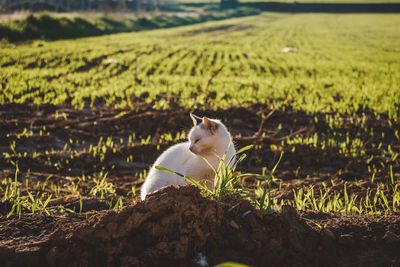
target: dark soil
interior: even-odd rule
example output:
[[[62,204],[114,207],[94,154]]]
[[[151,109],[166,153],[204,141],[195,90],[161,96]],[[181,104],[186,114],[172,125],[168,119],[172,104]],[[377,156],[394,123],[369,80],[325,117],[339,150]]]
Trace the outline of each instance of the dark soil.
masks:
[[[36,215],[26,216],[21,219],[15,218],[0,221],[0,252],[3,266],[19,266],[23,265],[44,266],[53,265],[73,266],[197,266],[196,261],[200,254],[206,257],[210,266],[226,261],[235,261],[257,266],[385,266],[400,264],[400,215],[365,217],[354,216],[338,217],[326,214],[308,214],[299,215],[293,207],[284,206],[281,213],[263,216],[253,209],[250,203],[244,200],[239,201],[219,202],[201,197],[198,189],[192,186],[178,188],[168,187],[150,196],[147,200],[117,211],[100,212],[85,219],[80,216],[49,217]],[[310,226],[304,218],[311,219],[322,227]]]
[[[192,123],[187,109],[175,108],[159,111],[137,98],[132,100],[137,110],[101,108],[76,110],[66,106],[41,105],[37,106],[10,104],[0,106],[0,180],[14,179],[17,162],[19,169],[17,178],[21,185],[21,194],[25,195],[28,189],[33,194],[54,194],[47,208],[55,215],[32,214],[22,211],[21,218],[16,214],[6,218],[13,205],[8,200],[0,202],[0,257],[3,266],[39,265],[126,266],[196,266],[196,259],[200,254],[206,256],[210,266],[226,261],[235,261],[256,266],[400,266],[400,215],[358,216],[304,212],[300,213],[286,205],[280,213],[263,216],[253,209],[247,201],[234,201],[218,202],[201,197],[198,191],[191,187],[163,189],[145,201],[130,205],[136,198],[131,187],[136,187],[138,192],[145,176],[140,176],[166,148],[185,139],[159,141],[167,133],[176,134],[190,129]],[[308,114],[291,110],[277,111],[267,119],[262,129],[265,138],[254,138],[260,127],[263,115],[272,111],[260,104],[248,108],[234,107],[214,111],[204,110],[194,113],[221,119],[233,135],[237,149],[249,144],[255,145],[240,166],[239,170],[261,173],[264,166],[271,170],[283,151],[284,155],[275,173],[277,180],[272,183],[274,199],[293,200],[293,189],[313,186],[318,197],[319,189],[326,187],[333,192],[342,192],[345,184],[349,195],[355,193],[362,197],[379,183],[382,191],[391,187],[391,173],[397,184],[400,180],[400,160],[392,155],[400,154],[400,140],[396,135],[400,122],[362,114],[340,117],[343,122],[340,126],[329,126],[326,116],[335,114]],[[302,129],[298,136],[306,138],[314,135],[339,142],[348,135],[350,139],[360,138],[364,155],[357,148],[346,154],[334,146],[328,146],[282,143],[286,136]],[[115,186],[115,193],[102,198],[93,196],[89,191],[94,185],[93,179],[79,180],[82,175],[97,177],[101,171],[108,173],[107,181]],[[108,137],[117,145],[105,151],[103,157],[88,152],[89,146],[96,146],[102,136],[104,142]],[[253,189],[258,181],[253,177],[245,177],[245,184]],[[116,211],[109,210],[120,197],[125,207]],[[78,213],[66,213],[59,210],[60,205]],[[76,192],[71,191],[72,182],[80,184]],[[59,186],[60,193],[56,195],[50,185]],[[0,197],[3,198],[4,189],[1,183]],[[366,120],[364,124],[356,123],[362,119]],[[370,180],[374,170],[374,181]],[[135,138],[128,139],[135,132]],[[29,180],[29,188],[24,187]]]

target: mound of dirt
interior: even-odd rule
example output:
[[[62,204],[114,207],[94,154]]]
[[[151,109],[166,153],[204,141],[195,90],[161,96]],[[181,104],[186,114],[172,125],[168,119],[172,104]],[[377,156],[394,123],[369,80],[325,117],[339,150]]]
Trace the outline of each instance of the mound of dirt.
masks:
[[[365,217],[346,217],[316,214],[303,215],[307,220],[302,219],[294,208],[284,206],[281,213],[262,216],[246,200],[222,202],[203,198],[198,189],[192,186],[179,187],[168,187],[149,196],[146,200],[116,211],[98,212],[84,220],[82,215],[62,218],[41,216],[33,216],[0,221],[0,255],[5,266],[16,266],[27,263],[38,266],[58,265],[83,266],[200,266],[197,258],[206,256],[209,266],[226,261],[234,261],[257,266],[355,266],[361,264],[371,266],[400,263],[400,259],[397,252],[400,247],[400,217],[394,215],[386,220],[384,216],[369,219]],[[312,219],[324,225],[320,228],[313,227],[306,222]]]
[[[55,242],[47,255],[47,260],[53,264],[61,263],[73,259],[80,263],[99,266],[105,263],[108,265],[177,266],[195,265],[195,260],[199,253],[204,254],[212,265],[229,260],[237,261],[260,266],[268,263],[276,265],[292,265],[300,261],[307,263],[321,264],[320,259],[311,257],[317,248],[315,243],[316,234],[303,222],[299,220],[296,212],[292,209],[285,209],[281,215],[272,215],[263,219],[251,206],[249,202],[243,201],[228,203],[218,202],[203,198],[195,187],[183,187],[179,189],[171,187],[149,197],[146,201],[117,212],[109,212],[102,216],[93,217],[71,233],[66,233],[63,238]],[[330,263],[328,255],[322,258],[325,263]]]

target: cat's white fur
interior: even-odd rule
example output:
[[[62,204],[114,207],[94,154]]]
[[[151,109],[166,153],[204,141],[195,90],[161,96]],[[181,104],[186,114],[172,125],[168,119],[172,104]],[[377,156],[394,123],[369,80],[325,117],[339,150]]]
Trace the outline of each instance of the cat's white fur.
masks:
[[[141,189],[141,199],[144,200],[147,195],[164,187],[172,185],[178,186],[187,184],[187,181],[178,175],[158,170],[154,166],[160,166],[179,173],[198,181],[202,181],[206,180],[207,187],[212,189],[215,175],[212,169],[202,157],[206,158],[209,163],[217,170],[220,160],[218,157],[222,157],[226,152],[225,163],[227,165],[232,157],[231,166],[234,162],[235,150],[230,133],[226,128],[219,120],[206,118],[207,117],[200,118],[190,113],[194,125],[189,133],[187,142],[177,144],[169,148],[160,155],[152,166],[146,179]]]

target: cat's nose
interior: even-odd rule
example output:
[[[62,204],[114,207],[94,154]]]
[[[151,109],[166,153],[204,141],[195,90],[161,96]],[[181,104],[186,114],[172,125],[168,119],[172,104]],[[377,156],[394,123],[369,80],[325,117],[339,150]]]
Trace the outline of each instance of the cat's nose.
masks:
[[[189,149],[192,153],[194,149],[194,146],[192,144],[189,148]]]

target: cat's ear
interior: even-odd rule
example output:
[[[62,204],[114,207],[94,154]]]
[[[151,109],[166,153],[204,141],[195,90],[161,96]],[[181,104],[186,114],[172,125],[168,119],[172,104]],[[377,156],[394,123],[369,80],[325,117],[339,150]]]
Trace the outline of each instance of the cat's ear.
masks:
[[[196,126],[202,122],[202,118],[199,117],[191,113],[190,112],[190,116],[193,122],[194,126]]]
[[[202,121],[204,126],[204,128],[205,128],[209,131],[210,131],[211,134],[214,134],[216,131],[218,127],[218,124],[215,122],[211,120],[206,117],[203,117]]]

